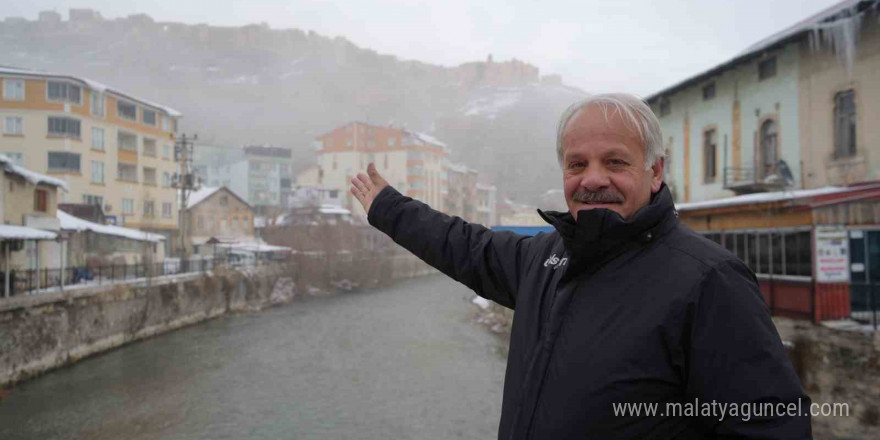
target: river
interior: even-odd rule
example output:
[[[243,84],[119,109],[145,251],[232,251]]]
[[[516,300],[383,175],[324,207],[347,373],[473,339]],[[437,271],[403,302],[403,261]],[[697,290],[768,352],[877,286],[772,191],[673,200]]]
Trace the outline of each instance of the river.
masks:
[[[0,439],[130,439],[478,439],[493,439],[497,434],[505,361],[499,351],[500,340],[474,322],[469,290],[440,275],[400,282],[392,287],[323,297],[302,297],[285,306],[259,312],[225,316],[113,350],[19,385],[0,401]]]

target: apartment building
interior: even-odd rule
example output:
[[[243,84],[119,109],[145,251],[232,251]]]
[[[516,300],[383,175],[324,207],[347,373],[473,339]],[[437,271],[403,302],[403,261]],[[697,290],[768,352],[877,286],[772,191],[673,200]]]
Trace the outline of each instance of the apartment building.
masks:
[[[396,189],[409,196],[420,200],[442,211],[447,193],[447,173],[444,165],[448,154],[448,148],[444,143],[429,135],[397,128],[377,126],[361,122],[352,122],[318,137],[315,142],[318,166],[318,185],[329,190],[339,190],[343,196],[343,206],[356,215],[365,215],[361,207],[350,193],[350,179],[366,169],[369,163],[375,163],[377,169]]]
[[[213,145],[197,144],[194,149],[193,165],[196,174],[200,176],[204,184],[212,187],[225,186],[243,197],[259,213],[276,208],[288,208],[287,202],[292,189],[292,177],[291,173],[292,153],[289,148],[277,147],[266,145],[256,145],[240,147],[229,147]]]
[[[168,107],[138,98],[130,94],[78,76],[12,68],[0,68],[2,91],[0,98],[0,121],[2,125],[0,152],[19,165],[57,178],[67,183],[70,191],[59,195],[59,203],[83,203],[101,206],[109,223],[156,232],[169,237],[178,226],[175,190],[171,186],[172,176],[179,170],[174,155],[175,135],[180,113]]]

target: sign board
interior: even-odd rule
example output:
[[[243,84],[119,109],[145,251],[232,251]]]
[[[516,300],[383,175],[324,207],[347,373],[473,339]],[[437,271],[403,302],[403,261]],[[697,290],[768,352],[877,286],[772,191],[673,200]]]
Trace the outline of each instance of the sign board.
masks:
[[[849,282],[849,241],[846,229],[842,226],[834,225],[817,225],[815,229],[814,261],[816,262],[816,274],[818,282],[831,283]]]
[[[117,220],[116,216],[105,216],[105,218],[106,224],[111,225],[117,225]]]

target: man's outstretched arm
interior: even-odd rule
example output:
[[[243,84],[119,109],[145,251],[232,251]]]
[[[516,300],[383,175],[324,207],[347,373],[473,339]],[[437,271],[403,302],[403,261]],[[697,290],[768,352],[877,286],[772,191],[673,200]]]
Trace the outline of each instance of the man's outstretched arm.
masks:
[[[426,204],[402,195],[389,185],[371,162],[367,169],[367,174],[361,173],[351,180],[351,191],[367,212],[370,224],[386,234],[399,244],[435,268],[472,289],[479,295],[510,308],[515,306],[519,278],[524,256],[531,238],[507,232],[494,232],[483,226],[466,222],[460,218],[447,215],[432,209]]]

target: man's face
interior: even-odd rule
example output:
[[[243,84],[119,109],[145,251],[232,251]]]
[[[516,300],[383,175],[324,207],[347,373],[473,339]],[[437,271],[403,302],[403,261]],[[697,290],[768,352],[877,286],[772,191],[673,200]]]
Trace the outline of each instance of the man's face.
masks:
[[[660,190],[662,180],[663,160],[656,161],[651,168],[645,170],[645,154],[643,145],[636,132],[628,128],[620,116],[610,109],[608,120],[601,110],[594,105],[578,111],[569,121],[563,134],[563,175],[565,196],[569,211],[577,221],[578,211],[600,208],[605,208],[616,212],[628,221],[636,211],[649,203],[652,194]]]

